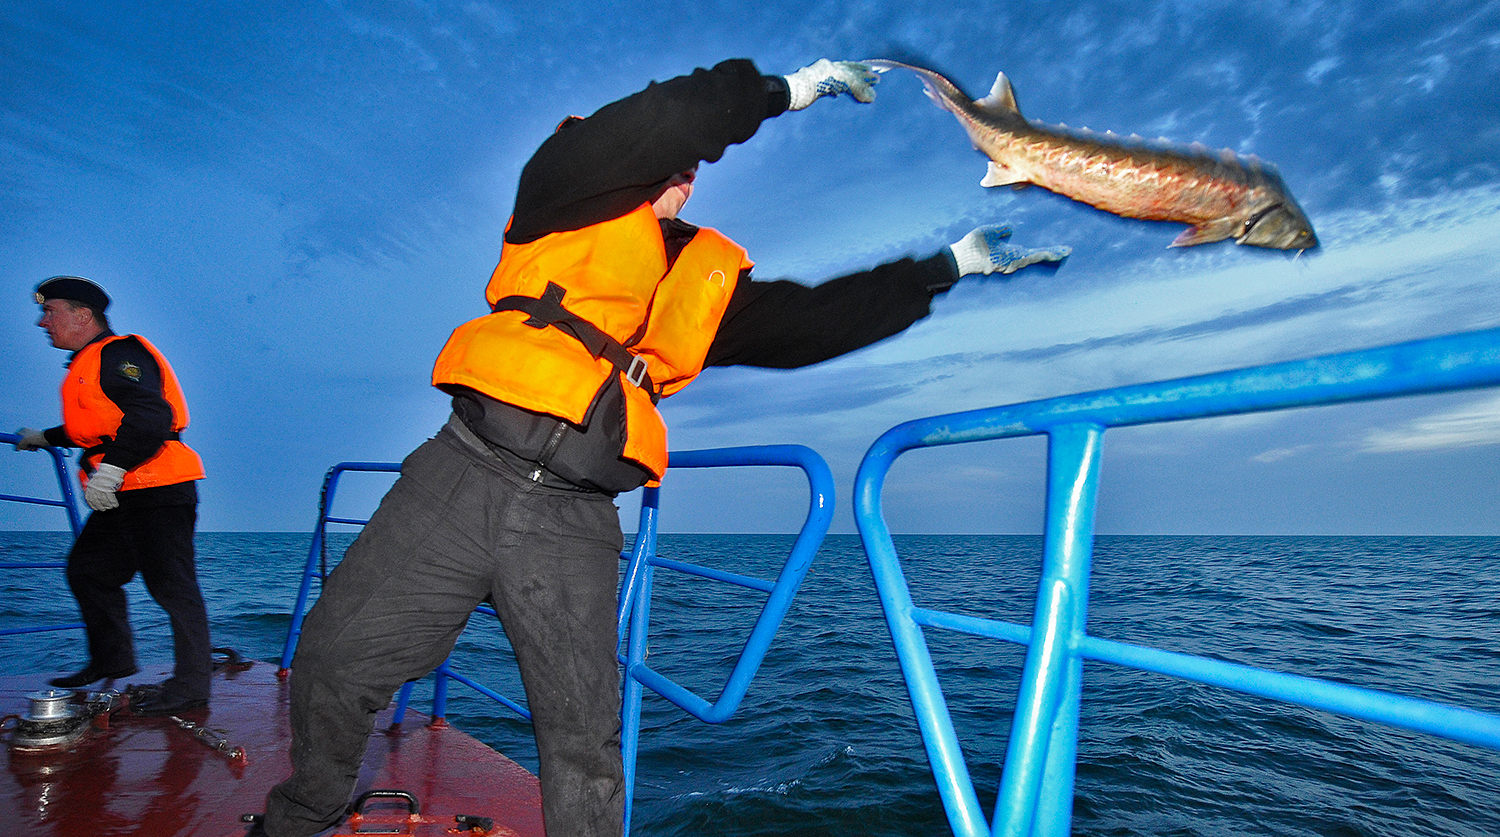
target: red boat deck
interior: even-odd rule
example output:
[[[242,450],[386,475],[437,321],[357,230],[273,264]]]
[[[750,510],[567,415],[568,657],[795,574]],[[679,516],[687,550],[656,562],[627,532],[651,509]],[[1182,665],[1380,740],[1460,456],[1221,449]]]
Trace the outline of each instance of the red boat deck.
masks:
[[[201,735],[170,718],[142,718],[121,709],[101,718],[80,739],[62,749],[45,752],[11,751],[13,721],[8,716],[29,713],[28,694],[47,689],[52,673],[0,677],[0,715],[7,716],[0,766],[0,830],[8,837],[111,837],[116,834],[155,837],[242,837],[248,829],[240,815],[261,812],[267,791],[289,773],[288,683],[271,664],[259,662],[244,671],[216,671],[211,706],[179,716],[206,730]],[[366,833],[502,835],[506,837],[543,837],[538,780],[518,764],[451,726],[429,727],[427,716],[410,710],[400,729],[390,731],[390,708],[380,714],[355,792],[397,788],[417,798],[421,814],[410,817],[406,802],[370,800],[362,822],[351,819],[336,834]],[[488,831],[457,824],[455,814],[493,820]],[[145,671],[129,679],[136,683],[160,682],[170,671]],[[236,747],[244,752],[243,760],[228,754]]]

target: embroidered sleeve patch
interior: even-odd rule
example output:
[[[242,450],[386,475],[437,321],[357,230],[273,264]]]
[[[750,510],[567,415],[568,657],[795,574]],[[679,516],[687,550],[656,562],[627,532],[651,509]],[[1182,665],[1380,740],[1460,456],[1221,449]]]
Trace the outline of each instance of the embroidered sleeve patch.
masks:
[[[140,383],[142,372],[140,367],[129,362],[125,362],[120,365],[118,370],[121,376],[135,383]]]

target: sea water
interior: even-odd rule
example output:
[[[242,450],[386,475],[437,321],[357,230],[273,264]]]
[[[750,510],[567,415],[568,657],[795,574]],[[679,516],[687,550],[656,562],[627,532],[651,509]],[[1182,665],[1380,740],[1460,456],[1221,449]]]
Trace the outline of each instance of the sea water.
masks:
[[[1099,537],[1094,555],[1088,630],[1094,636],[1223,659],[1500,713],[1500,606],[1492,579],[1500,538],[1446,537]],[[1500,835],[1500,752],[1091,661],[1085,665],[1073,830],[1078,835]],[[655,835],[941,835],[949,832],[858,537],[828,537],[739,712],[723,725],[705,725],[648,691],[645,703],[633,833]],[[200,533],[197,562],[217,644],[266,661],[280,658],[310,537],[296,534]],[[1027,624],[1033,607],[1042,541],[1034,536],[897,536],[896,545],[918,605]],[[649,663],[711,701],[717,696],[764,598],[759,593],[657,570]],[[980,799],[989,812],[996,794],[1024,652],[1018,645],[931,630],[926,633]],[[660,555],[772,579],[791,546],[790,535],[663,535]],[[0,626],[77,622],[76,610],[59,570],[0,572]],[[447,715],[454,724],[534,770],[536,759],[527,723],[482,695],[455,684]],[[508,647],[493,617],[477,615],[455,649],[454,668],[511,697],[522,697]],[[71,671],[85,660],[80,631],[0,637],[7,673]],[[142,662],[171,659],[165,618],[135,581],[129,589]],[[67,550],[62,533],[0,533],[0,563],[55,559]],[[335,563],[351,536],[333,537],[326,560]],[[429,710],[431,686],[422,684],[414,707]]]

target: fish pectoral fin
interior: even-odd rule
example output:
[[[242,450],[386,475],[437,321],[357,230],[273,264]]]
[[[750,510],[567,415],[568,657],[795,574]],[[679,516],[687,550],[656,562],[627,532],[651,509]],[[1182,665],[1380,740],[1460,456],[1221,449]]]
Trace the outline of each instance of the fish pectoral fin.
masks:
[[[990,187],[1008,185],[1023,185],[1028,182],[1025,178],[1010,168],[1001,165],[991,160],[987,166],[986,174],[980,182],[981,186]]]
[[[1169,247],[1184,247],[1215,242],[1233,237],[1240,226],[1234,218],[1221,218],[1189,228],[1181,233],[1172,241]]]

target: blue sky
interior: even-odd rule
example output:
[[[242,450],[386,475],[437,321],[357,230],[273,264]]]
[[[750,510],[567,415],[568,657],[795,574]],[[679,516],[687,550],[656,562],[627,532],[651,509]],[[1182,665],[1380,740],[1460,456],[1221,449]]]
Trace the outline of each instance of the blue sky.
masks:
[[[41,278],[65,272],[91,277],[111,291],[116,330],[146,334],[173,360],[194,414],[187,437],[207,462],[201,530],[309,529],[322,473],[336,460],[398,460],[442,425],[448,402],[427,384],[432,359],[453,327],[484,312],[482,288],[496,261],[520,166],[563,115],[589,112],[648,83],[741,55],[769,73],[788,73],[819,58],[918,57],[978,96],[1005,70],[1026,116],[1048,122],[1229,148],[1277,163],[1324,244],[1303,259],[1226,244],[1167,250],[1180,225],[1122,220],[1040,190],[982,189],[983,160],[909,73],[888,73],[872,106],[833,100],[776,119],[702,172],[684,218],[723,230],[748,248],[759,276],[816,282],[907,253],[924,257],[981,223],[1011,221],[1018,243],[1074,247],[1061,271],[962,283],[907,333],[849,356],[802,371],[715,369],[665,404],[674,449],[799,442],[822,453],[839,479],[838,531],[851,531],[848,494],[858,458],[880,433],[904,419],[1500,326],[1500,3],[1210,2],[519,4],[472,2],[107,4],[14,2],[0,12],[0,299],[0,351],[7,360],[0,428],[57,424],[62,354],[47,344],[27,294]],[[1106,437],[1098,528],[1117,533],[1500,533],[1500,393],[1491,391],[1112,431]],[[896,532],[1031,532],[1040,531],[1044,443],[1031,439],[908,454],[891,473],[885,513]],[[806,504],[797,478],[771,470],[673,474],[664,489],[666,531],[776,531],[794,528]],[[0,507],[0,529],[53,524],[33,509]],[[26,483],[34,462],[6,453],[0,478]],[[620,499],[627,530],[638,500]]]

